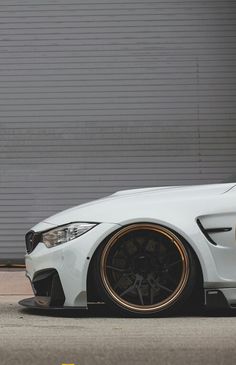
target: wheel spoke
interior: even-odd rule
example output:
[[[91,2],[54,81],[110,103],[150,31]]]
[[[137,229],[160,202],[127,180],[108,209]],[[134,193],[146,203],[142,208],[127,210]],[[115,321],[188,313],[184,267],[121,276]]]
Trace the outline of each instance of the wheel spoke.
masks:
[[[136,277],[134,283],[131,285],[124,291],[120,294],[120,297],[122,297],[128,293],[134,290],[135,289],[140,288],[143,278],[141,275],[136,275]]]
[[[137,289],[138,294],[141,304],[141,305],[145,305],[144,304],[142,293],[140,287],[135,288]]]
[[[153,304],[154,296],[154,292],[152,286],[149,286],[149,290],[150,304],[152,305]]]
[[[157,286],[162,289],[170,293],[174,293],[172,292],[175,291],[165,286],[160,284],[161,283],[156,283]]]
[[[124,273],[129,271],[129,269],[127,268],[123,269],[115,266],[109,265],[107,265],[106,268],[112,270]]]
[[[172,292],[175,291],[161,284],[157,281],[152,279],[153,278],[148,278],[147,280],[150,286],[156,291],[159,291],[157,290],[162,289],[170,293],[174,293]]]
[[[114,286],[114,290],[116,290],[117,289],[124,278],[125,277],[130,277],[128,276],[132,275],[132,273],[122,273],[121,277],[120,277]]]
[[[174,262],[166,265],[167,270],[168,269],[180,263],[181,261],[182,260],[178,260]]]
[[[130,286],[124,291],[120,294],[118,295],[121,297],[122,297],[131,291],[135,288],[135,285],[133,284]]]
[[[140,243],[135,236],[134,234],[133,236],[132,243],[133,243],[137,250],[136,254],[142,254],[145,250],[145,246],[143,242]]]
[[[141,246],[139,242],[135,239],[134,238],[132,242],[136,249],[137,250],[136,253],[137,254],[141,253]]]
[[[125,253],[126,258],[128,258],[128,259],[132,256],[129,252],[127,248],[126,244],[123,244],[122,248],[124,255]]]

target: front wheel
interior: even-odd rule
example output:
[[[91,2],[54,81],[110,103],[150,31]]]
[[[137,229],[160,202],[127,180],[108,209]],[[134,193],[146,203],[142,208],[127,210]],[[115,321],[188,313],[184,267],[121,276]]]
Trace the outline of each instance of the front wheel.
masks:
[[[97,252],[95,266],[95,279],[103,300],[121,313],[146,316],[161,312],[165,312],[183,305],[192,293],[196,279],[196,264],[191,250],[184,240],[180,238],[170,230],[159,225],[142,223],[144,224],[133,224],[125,227],[116,233],[107,241],[103,243]]]

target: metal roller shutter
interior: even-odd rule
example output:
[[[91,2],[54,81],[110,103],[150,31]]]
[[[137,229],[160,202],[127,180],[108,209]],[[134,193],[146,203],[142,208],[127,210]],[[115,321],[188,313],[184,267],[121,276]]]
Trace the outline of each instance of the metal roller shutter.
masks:
[[[57,211],[122,189],[173,184],[192,184],[219,181],[235,170],[236,140],[236,61],[236,4],[234,0],[158,0],[154,1],[126,0],[72,0],[0,0],[0,199],[0,260],[23,258],[24,250],[24,234],[33,224]]]

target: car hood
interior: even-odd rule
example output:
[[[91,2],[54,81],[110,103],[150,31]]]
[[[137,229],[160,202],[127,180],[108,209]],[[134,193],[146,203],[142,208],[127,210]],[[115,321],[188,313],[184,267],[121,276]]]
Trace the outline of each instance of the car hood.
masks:
[[[193,209],[194,205],[198,206],[203,204],[201,202],[205,200],[227,192],[235,186],[235,183],[230,183],[226,184],[215,184],[188,186],[160,187],[119,191],[107,197],[100,199],[65,210],[48,218],[38,226],[33,227],[34,230],[41,230],[40,225],[44,224],[45,228],[51,226],[56,226],[78,221],[85,222],[102,222],[122,224],[130,220],[147,220],[161,215],[168,216],[175,214],[179,214],[179,208],[181,203],[182,209]],[[208,208],[204,204],[204,209]]]

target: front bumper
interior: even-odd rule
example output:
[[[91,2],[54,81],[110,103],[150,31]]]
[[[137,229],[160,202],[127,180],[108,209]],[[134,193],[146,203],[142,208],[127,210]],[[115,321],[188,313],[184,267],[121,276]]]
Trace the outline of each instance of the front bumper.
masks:
[[[20,302],[21,305],[39,308],[87,308],[87,277],[89,265],[96,249],[99,245],[108,235],[117,230],[120,226],[116,224],[108,223],[102,223],[78,238],[66,243],[53,248],[47,248],[44,244],[40,242],[33,251],[25,257],[26,267],[26,275],[30,280],[35,295],[35,299],[25,300]]]
[[[36,274],[33,281],[31,283],[33,290],[35,294],[35,297],[24,299],[18,303],[23,306],[28,308],[41,309],[51,309],[55,310],[70,309],[86,309],[83,307],[68,307],[64,306],[65,301],[65,297],[63,288],[58,274],[55,269],[51,269],[47,270],[44,270]]]

